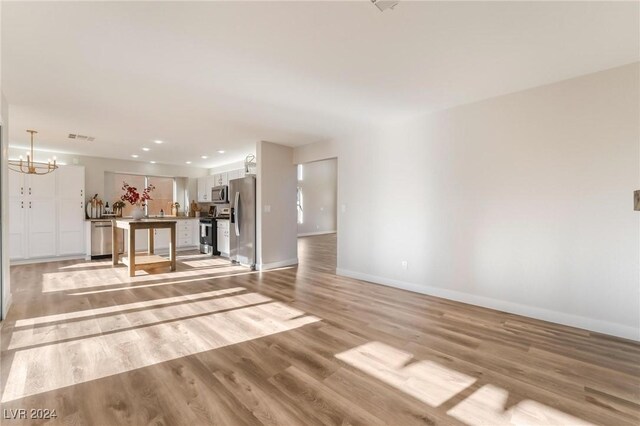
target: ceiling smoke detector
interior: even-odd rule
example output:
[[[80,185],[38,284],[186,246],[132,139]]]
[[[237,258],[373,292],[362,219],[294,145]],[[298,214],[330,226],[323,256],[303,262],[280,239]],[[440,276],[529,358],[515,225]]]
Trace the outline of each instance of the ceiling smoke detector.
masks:
[[[74,139],[80,141],[93,142],[95,139],[95,137],[88,136],[84,135],[76,134],[69,134],[68,137],[70,139]]]
[[[393,10],[395,6],[399,3],[399,1],[387,0],[371,0],[372,3],[382,12],[383,12],[388,9],[392,9]]]

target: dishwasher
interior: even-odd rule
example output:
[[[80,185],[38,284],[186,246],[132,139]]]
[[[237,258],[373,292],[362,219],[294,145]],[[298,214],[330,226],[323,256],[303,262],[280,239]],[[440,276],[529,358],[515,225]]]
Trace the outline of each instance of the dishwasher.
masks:
[[[103,221],[97,220],[91,222],[91,259],[112,258],[112,224],[111,220],[105,220]],[[124,253],[124,229],[118,229],[119,253]]]

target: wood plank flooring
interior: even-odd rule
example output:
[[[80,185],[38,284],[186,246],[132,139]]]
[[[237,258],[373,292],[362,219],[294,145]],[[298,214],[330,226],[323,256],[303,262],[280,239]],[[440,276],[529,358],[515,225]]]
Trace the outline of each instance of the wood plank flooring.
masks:
[[[110,262],[65,261],[12,267],[13,305],[0,333],[1,424],[145,425],[264,425],[362,424],[367,425],[457,424],[638,425],[640,421],[640,345],[634,342],[337,276],[335,274],[335,234],[299,239],[300,266],[258,273],[197,253],[184,253],[178,257],[178,271],[128,277],[126,267],[112,268]],[[55,410],[57,417],[49,420],[30,419],[30,409]],[[27,410],[25,419],[8,419],[21,409]]]

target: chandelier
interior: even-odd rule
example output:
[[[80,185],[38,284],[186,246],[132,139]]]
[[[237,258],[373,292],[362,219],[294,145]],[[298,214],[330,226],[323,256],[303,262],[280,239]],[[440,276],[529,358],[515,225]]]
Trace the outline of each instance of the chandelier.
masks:
[[[34,161],[34,152],[33,143],[34,135],[38,132],[34,130],[27,130],[30,135],[31,142],[30,145],[30,151],[27,151],[26,162],[21,155],[18,160],[8,160],[9,169],[19,172],[27,174],[43,175],[52,172],[58,168],[56,164],[56,157],[54,156],[52,162],[49,158],[46,163]]]

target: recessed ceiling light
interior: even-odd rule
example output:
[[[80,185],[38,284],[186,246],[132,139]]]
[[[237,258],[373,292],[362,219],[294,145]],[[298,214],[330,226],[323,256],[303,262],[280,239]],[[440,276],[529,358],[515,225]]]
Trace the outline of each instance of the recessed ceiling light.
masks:
[[[191,161],[187,161],[184,163],[188,164],[191,164]]]
[[[131,157],[136,158],[138,158],[140,156],[136,154],[132,154]]]
[[[151,164],[156,164],[156,161],[150,161]]]
[[[155,140],[154,143],[158,144],[162,144],[164,142],[160,140]]]
[[[218,150],[217,152],[220,154],[224,154],[226,152],[223,150]]]
[[[150,148],[147,147],[143,147],[142,150],[145,151],[150,151]]]
[[[204,155],[200,157],[203,159],[207,159],[209,157],[205,155]]]

